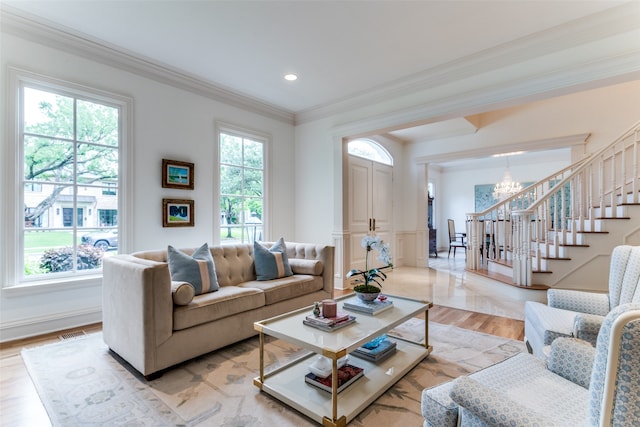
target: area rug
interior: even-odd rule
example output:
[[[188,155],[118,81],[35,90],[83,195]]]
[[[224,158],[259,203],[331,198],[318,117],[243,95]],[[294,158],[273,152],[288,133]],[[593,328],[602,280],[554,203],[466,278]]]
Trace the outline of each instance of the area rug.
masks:
[[[257,336],[184,363],[168,371],[160,378],[149,382],[109,352],[99,333],[21,351],[22,357],[54,427],[91,426],[217,426],[232,427],[311,426],[318,425],[303,415],[261,392],[252,384],[259,370],[259,350]],[[423,421],[420,411],[420,398],[423,389],[494,364],[512,355],[525,350],[522,342],[474,332],[452,326],[429,322],[429,340],[434,352],[349,423],[349,426],[421,426]],[[265,358],[269,371],[304,353],[301,349],[283,341],[269,338],[265,347]],[[415,338],[424,328],[423,320],[412,319],[394,330],[395,335]]]

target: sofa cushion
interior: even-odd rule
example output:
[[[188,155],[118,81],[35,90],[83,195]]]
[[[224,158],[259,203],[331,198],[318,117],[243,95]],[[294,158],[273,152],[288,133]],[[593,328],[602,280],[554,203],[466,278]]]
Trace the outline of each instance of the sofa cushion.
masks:
[[[195,289],[190,283],[182,281],[172,281],[171,286],[172,295],[173,303],[176,305],[186,305],[190,303],[193,299],[195,295]]]
[[[257,280],[270,280],[294,275],[288,261],[284,239],[280,238],[271,248],[267,248],[256,241],[254,243],[254,257]]]
[[[211,322],[219,319],[255,309],[264,306],[265,302],[265,298],[264,294],[261,290],[253,288],[246,288],[234,286],[223,286],[216,292],[195,296],[192,302],[185,306],[175,306],[173,316],[173,330],[180,330],[202,324]],[[220,333],[235,333],[232,331],[220,331]]]
[[[314,275],[318,276],[322,274],[323,270],[323,265],[322,261],[318,260],[306,259],[299,259],[293,258],[289,259],[289,263],[292,270],[293,274],[301,274]]]
[[[239,287],[258,289],[265,294],[265,305],[267,305],[309,294],[323,289],[323,280],[322,276],[301,275],[293,275],[288,277],[266,281],[251,281],[238,285]]]
[[[207,243],[205,243],[190,256],[172,246],[168,246],[167,254],[169,269],[172,281],[184,281],[189,283],[194,287],[195,295],[217,291],[219,287],[216,276],[215,267],[212,256]]]

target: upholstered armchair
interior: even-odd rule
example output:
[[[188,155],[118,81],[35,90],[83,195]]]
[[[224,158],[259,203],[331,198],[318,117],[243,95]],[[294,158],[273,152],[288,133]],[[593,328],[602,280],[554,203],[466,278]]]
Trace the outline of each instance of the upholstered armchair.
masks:
[[[543,427],[592,426],[630,426],[640,425],[640,325],[640,304],[624,304],[615,308],[604,318],[595,349],[587,342],[573,338],[559,338],[551,344],[549,357],[546,361],[526,353],[522,353],[475,373],[423,391],[422,400],[422,411],[425,427],[484,426],[539,426]]]
[[[589,342],[595,345],[597,336],[605,315],[618,305],[631,302],[640,303],[640,246],[632,246],[625,245],[614,248],[611,256],[608,289],[609,293],[601,293],[570,290],[552,289],[547,292],[547,305],[531,301],[525,302],[525,340],[531,353],[542,358],[546,357],[545,348],[555,339],[559,337],[575,337]]]

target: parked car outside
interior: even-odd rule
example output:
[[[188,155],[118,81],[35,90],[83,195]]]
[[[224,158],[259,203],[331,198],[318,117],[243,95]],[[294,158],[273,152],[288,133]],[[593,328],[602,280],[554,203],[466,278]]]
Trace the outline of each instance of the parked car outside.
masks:
[[[82,236],[81,239],[82,243],[92,245],[105,251],[109,249],[118,247],[118,230],[109,230],[109,231],[89,233]]]

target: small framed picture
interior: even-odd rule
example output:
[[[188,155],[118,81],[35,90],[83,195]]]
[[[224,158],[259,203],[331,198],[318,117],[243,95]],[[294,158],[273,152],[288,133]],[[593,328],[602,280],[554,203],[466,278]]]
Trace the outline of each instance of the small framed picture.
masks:
[[[167,188],[194,189],[194,163],[185,162],[163,159],[162,162],[162,187]]]
[[[194,226],[194,200],[172,199],[163,199],[163,227],[185,227]]]

